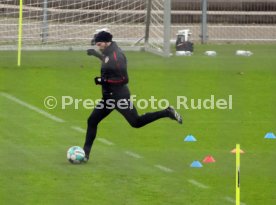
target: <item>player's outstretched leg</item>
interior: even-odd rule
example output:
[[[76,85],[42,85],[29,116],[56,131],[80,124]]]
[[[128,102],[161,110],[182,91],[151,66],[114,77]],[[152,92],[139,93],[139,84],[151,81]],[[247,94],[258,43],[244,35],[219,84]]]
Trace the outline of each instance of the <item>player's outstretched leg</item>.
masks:
[[[172,106],[170,106],[167,108],[168,114],[169,112],[169,117],[174,120],[175,120],[180,124],[182,124],[182,116],[178,113],[177,112]]]
[[[148,124],[161,118],[170,118],[177,121],[180,124],[182,124],[182,118],[180,114],[176,112],[174,108],[170,106],[167,108],[163,110],[154,112],[149,112],[139,116],[137,111],[135,107],[133,105],[132,108],[123,109],[117,108],[118,111],[122,114],[132,127],[139,128],[144,126]]]

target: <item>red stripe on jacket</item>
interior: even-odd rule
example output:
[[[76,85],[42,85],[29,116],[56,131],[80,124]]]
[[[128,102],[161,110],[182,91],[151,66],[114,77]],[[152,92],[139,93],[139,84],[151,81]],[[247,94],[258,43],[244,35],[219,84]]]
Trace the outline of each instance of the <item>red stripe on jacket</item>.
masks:
[[[125,82],[125,78],[122,74],[120,68],[120,67],[117,60],[117,55],[115,51],[113,53],[114,60],[116,61],[116,67],[119,71],[122,79],[118,80],[112,80],[108,79],[107,82],[113,84],[120,84]]]

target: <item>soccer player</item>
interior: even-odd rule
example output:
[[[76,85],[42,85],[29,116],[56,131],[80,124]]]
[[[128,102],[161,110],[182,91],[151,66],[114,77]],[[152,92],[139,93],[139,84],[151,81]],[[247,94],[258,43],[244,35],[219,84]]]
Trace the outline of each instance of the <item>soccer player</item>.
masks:
[[[114,41],[112,41],[112,34],[105,31],[100,31],[92,40],[92,45],[94,42],[101,52],[100,54],[94,49],[88,49],[87,54],[91,56],[95,56],[100,59],[102,63],[101,68],[101,76],[94,79],[96,85],[101,85],[102,89],[102,99],[95,107],[87,121],[87,128],[85,144],[84,145],[85,157],[84,162],[88,161],[93,142],[96,136],[97,128],[98,124],[115,109],[125,117],[125,118],[132,127],[139,128],[161,118],[170,118],[177,121],[178,123],[182,124],[182,117],[170,106],[164,110],[149,113],[139,116],[136,109],[130,100],[130,92],[127,84],[129,80],[127,70],[127,59],[122,51]]]

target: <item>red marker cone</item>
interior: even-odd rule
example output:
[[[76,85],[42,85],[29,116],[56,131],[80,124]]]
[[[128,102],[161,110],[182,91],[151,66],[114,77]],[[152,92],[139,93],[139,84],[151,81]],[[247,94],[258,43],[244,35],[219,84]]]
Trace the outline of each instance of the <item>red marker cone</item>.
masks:
[[[210,155],[209,155],[205,157],[203,161],[205,163],[212,163],[216,162],[214,158]]]
[[[234,149],[232,150],[231,151],[232,154],[236,154],[236,149]],[[242,154],[246,153],[241,149],[240,148],[240,153]]]

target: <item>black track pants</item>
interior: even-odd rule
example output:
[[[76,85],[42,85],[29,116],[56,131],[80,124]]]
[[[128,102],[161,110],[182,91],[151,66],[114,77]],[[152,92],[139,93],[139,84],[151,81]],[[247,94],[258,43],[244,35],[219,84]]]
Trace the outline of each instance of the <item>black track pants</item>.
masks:
[[[109,99],[110,101],[107,99],[103,99],[100,101],[92,112],[87,122],[87,129],[86,138],[84,146],[84,150],[87,156],[89,156],[91,149],[93,143],[96,136],[97,131],[97,127],[101,120],[102,120],[107,116],[115,109],[123,115],[128,122],[132,127],[139,128],[143,126],[161,118],[168,117],[169,117],[167,110],[165,110],[154,112],[146,113],[140,116],[139,116],[137,111],[136,109],[130,101],[128,96],[127,98],[111,99]],[[119,106],[119,102],[120,100],[120,104]],[[124,104],[124,106],[120,105]]]

